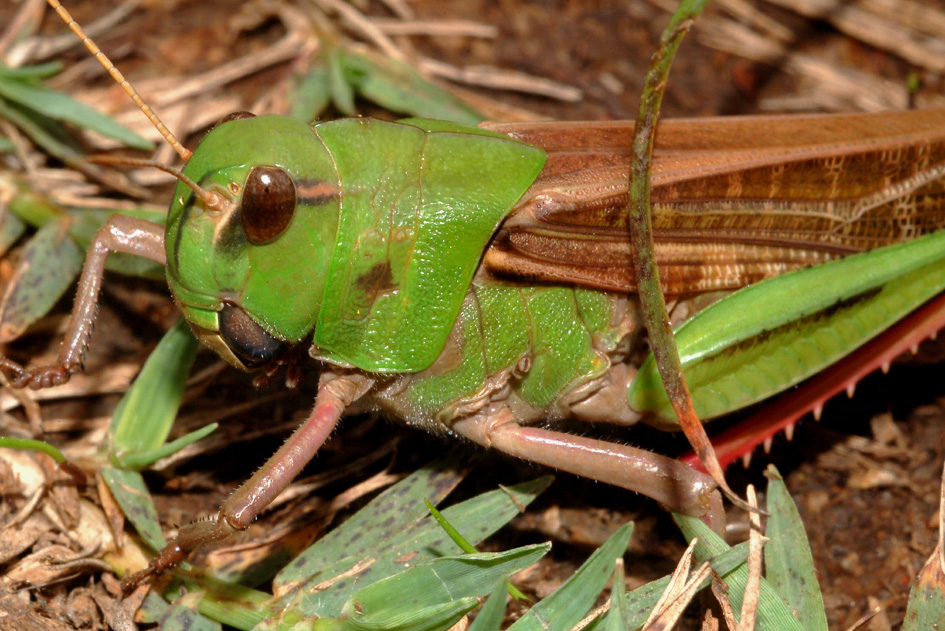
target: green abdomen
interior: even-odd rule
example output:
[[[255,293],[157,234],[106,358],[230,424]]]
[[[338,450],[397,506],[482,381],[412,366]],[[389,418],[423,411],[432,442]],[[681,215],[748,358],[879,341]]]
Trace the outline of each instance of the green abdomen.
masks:
[[[377,401],[382,407],[412,423],[431,429],[483,410],[491,405],[510,405],[522,421],[567,415],[565,401],[569,394],[607,372],[611,364],[611,356],[620,341],[630,330],[625,301],[615,295],[569,287],[538,287],[488,281],[473,284],[447,342],[438,359],[427,370],[409,376],[378,393]]]

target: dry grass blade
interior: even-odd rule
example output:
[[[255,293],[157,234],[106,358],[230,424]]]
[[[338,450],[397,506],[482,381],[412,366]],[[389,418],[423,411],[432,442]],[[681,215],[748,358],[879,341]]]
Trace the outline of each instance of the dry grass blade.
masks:
[[[794,50],[790,46],[757,33],[732,20],[716,20],[700,25],[699,40],[707,46],[762,63],[777,65],[789,72],[809,79],[814,85],[808,90],[814,99],[795,99],[797,103],[787,109],[810,109],[839,110],[852,104],[858,109],[866,111],[878,111],[890,109],[904,109],[908,104],[908,95],[904,85],[891,84],[859,69],[840,66],[810,54]],[[784,107],[790,105],[790,101],[780,100],[775,104]]]
[[[418,63],[421,70],[435,76],[470,85],[502,90],[521,92],[555,99],[566,102],[575,102],[584,97],[580,89],[518,71],[506,70],[483,66],[469,66],[461,68],[433,59],[421,58]]]
[[[719,620],[713,615],[711,611],[707,610],[705,613],[705,616],[703,620],[702,631],[719,631]]]
[[[945,576],[945,468],[943,468],[942,483],[940,493],[940,506],[938,518],[938,543],[937,548],[939,568],[943,576]]]
[[[39,60],[51,58],[71,49],[81,46],[81,42],[70,33],[61,33],[48,38],[36,36],[24,40],[11,47],[6,60],[13,65],[18,65],[29,60]],[[125,21],[141,3],[141,0],[126,0],[111,11],[88,24],[85,29],[88,34],[94,38],[99,36]],[[41,2],[37,0],[31,3],[38,6],[45,11],[45,0]],[[29,3],[24,3],[24,9]]]
[[[869,0],[854,2],[841,2],[837,0],[767,0],[770,2],[809,17],[827,20],[839,30],[854,38],[897,55],[912,64],[936,72],[945,72],[945,25],[941,13],[927,6],[907,0],[897,0],[893,3],[882,0]]]
[[[146,80],[138,82],[139,90],[164,113],[169,120],[180,119],[187,123],[182,126],[181,135],[186,135],[215,122],[221,118],[223,112],[229,113],[238,108],[237,101],[227,98],[213,107],[199,108],[194,112],[194,98],[230,84],[269,67],[291,60],[298,55],[303,43],[302,37],[295,28],[277,42],[258,52],[230,61],[206,72],[184,78]],[[150,140],[160,137],[147,120],[142,122],[140,113],[129,107],[114,117]],[[98,90],[81,96],[86,101],[103,101],[102,93]],[[101,142],[96,145],[101,149],[113,147],[111,143]],[[161,175],[160,180],[168,179]]]
[[[392,59],[406,63],[408,60],[407,56],[376,24],[355,7],[349,3],[338,0],[316,0],[327,12],[333,12],[342,17],[342,22],[347,22],[349,26],[358,31],[369,41],[374,43],[377,47]]]
[[[865,628],[868,622],[878,615],[882,608],[877,607],[868,612],[858,620],[851,625],[846,631],[859,631]]]
[[[696,571],[690,574],[690,568],[697,539],[693,539],[684,553],[671,577],[669,584],[657,603],[643,627],[643,631],[660,631],[673,628],[685,609],[699,590],[703,582],[712,574],[712,570],[708,562],[704,562]]]
[[[8,51],[15,43],[34,31],[45,11],[44,1],[39,0],[32,0],[22,3],[20,9],[10,21],[4,31],[0,36],[0,58],[5,58],[7,62],[14,66],[18,65],[16,55],[8,55]]]
[[[748,572],[748,578],[737,631],[750,631],[754,629],[756,616],[760,598],[760,584],[762,572],[762,558],[764,539],[762,535],[761,517],[758,512],[749,512],[750,526]],[[749,484],[746,490],[747,501],[752,508],[758,508],[756,493],[754,486]]]
[[[370,17],[370,21],[374,23],[380,31],[389,36],[422,35],[436,37],[468,37],[488,39],[492,39],[498,36],[498,30],[495,26],[466,20],[451,20],[447,19],[439,20],[395,19],[376,17]]]
[[[765,99],[761,104],[762,108],[774,111],[797,110],[820,110],[835,111],[853,107],[867,111],[908,108],[910,101],[909,89],[905,81],[897,83],[855,64],[844,63],[833,56],[798,50],[795,34],[762,12],[763,5],[750,5],[740,0],[723,0],[719,5],[736,18],[730,19],[716,13],[700,21],[698,32],[699,41],[710,47],[761,63],[780,68],[803,79],[805,95]],[[850,37],[898,56],[910,64],[939,74],[945,66],[945,17],[939,10],[913,2],[890,2],[886,0],[866,0],[845,4],[834,0],[770,0],[770,4],[792,11],[811,19],[828,21]],[[673,11],[673,3],[662,0],[651,0],[665,10]],[[931,94],[929,106],[945,102],[940,95]]]
[[[728,596],[728,588],[724,581],[717,575],[713,575],[711,586],[712,593],[721,607],[724,620],[726,621],[726,628],[731,629],[736,629],[738,624],[735,614]]]
[[[19,390],[14,390],[10,388],[9,379],[4,375],[0,375],[0,383],[4,387],[3,394],[9,395],[13,400],[23,408],[28,420],[32,437],[37,438],[41,437],[43,433],[43,421],[39,404],[29,395]],[[5,412],[9,410],[1,408]]]

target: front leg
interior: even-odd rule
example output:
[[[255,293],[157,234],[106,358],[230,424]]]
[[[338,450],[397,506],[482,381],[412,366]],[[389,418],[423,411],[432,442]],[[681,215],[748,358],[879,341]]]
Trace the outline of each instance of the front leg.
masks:
[[[115,214],[97,233],[90,245],[79,281],[77,295],[67,331],[55,364],[26,368],[4,357],[0,357],[0,369],[9,373],[12,377],[11,385],[16,388],[30,387],[35,390],[65,384],[75,368],[81,368],[93,329],[96,309],[107,257],[109,253],[118,252],[141,256],[165,266],[164,227],[151,222]]]
[[[461,435],[479,444],[517,457],[644,494],[679,512],[702,517],[712,526],[724,523],[720,496],[713,478],[674,459],[647,451],[627,446],[539,428],[522,426],[509,408],[502,406],[453,423],[452,429]]]
[[[226,500],[215,519],[196,521],[182,527],[175,538],[168,543],[149,564],[147,568],[124,579],[122,586],[126,594],[132,591],[145,580],[180,564],[190,552],[205,544],[223,539],[238,531],[245,530],[256,518],[292,481],[327,440],[346,409],[373,387],[375,381],[360,374],[338,375],[332,373],[323,373],[320,379],[319,387],[313,410],[303,423],[265,464]]]

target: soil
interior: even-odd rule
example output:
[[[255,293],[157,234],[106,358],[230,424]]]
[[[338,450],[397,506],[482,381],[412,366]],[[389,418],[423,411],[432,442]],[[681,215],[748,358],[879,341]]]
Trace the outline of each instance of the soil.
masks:
[[[896,364],[888,375],[874,374],[860,384],[854,399],[830,402],[819,424],[808,418],[799,425],[792,442],[777,438],[770,454],[756,453],[749,468],[731,467],[729,480],[739,494],[748,482],[764,487],[763,471],[770,461],[785,476],[808,530],[831,628],[845,629],[876,606],[880,610],[869,629],[899,628],[912,581],[933,550],[938,536],[939,487],[945,451],[945,365],[934,361],[935,349],[922,349],[918,359]],[[541,116],[561,120],[634,118],[645,69],[669,14],[655,4],[609,0],[523,2],[519,0],[416,0],[409,4],[420,18],[468,20],[496,26],[495,39],[417,35],[410,42],[424,56],[460,66],[482,65],[515,70],[581,89],[584,97],[574,102],[475,87],[465,88]],[[554,554],[517,581],[523,591],[541,597],[551,592],[618,526],[631,519],[638,525],[626,559],[629,588],[670,573],[685,546],[667,514],[653,502],[619,489],[561,474],[550,490],[488,545],[498,549],[546,539],[554,541]],[[184,427],[201,426],[208,414],[252,400],[263,401],[248,411],[234,411],[211,448],[199,457],[148,478],[167,528],[209,512],[278,444],[311,400],[311,386],[286,395],[279,378],[248,397],[252,377],[222,369],[192,393],[182,413]],[[275,18],[249,19],[277,5],[216,0],[197,3],[144,1],[136,12],[97,40],[132,79],[196,74],[273,44],[284,32]],[[732,115],[765,111],[773,101],[817,103],[817,83],[790,73],[791,64],[759,64],[703,45],[701,28],[727,19],[721,7],[710,7],[680,49],[663,106],[663,116]],[[143,358],[176,313],[159,284],[116,278],[109,280],[88,371],[104,370],[121,360]],[[932,103],[942,92],[942,77],[839,33],[826,19],[810,20],[789,11],[764,5],[761,11],[797,36],[792,48],[840,68],[853,68],[878,80],[901,85],[916,71],[923,85],[911,100]],[[443,449],[441,441],[383,421],[347,422],[310,469],[315,473],[364,457],[375,461],[318,491],[324,498],[386,467],[393,447],[396,472],[408,471]],[[41,408],[49,439],[66,443],[101,427],[117,395],[49,403]],[[467,495],[545,473],[541,468],[483,453],[481,463],[458,493]],[[248,107],[289,75],[283,64],[200,95],[211,102],[224,92]],[[45,613],[69,628],[82,626],[71,594],[93,589],[87,574],[48,591]],[[303,519],[323,498],[294,499],[253,526],[251,537]],[[679,449],[679,438],[601,428],[599,432],[615,440]],[[81,74],[69,76],[71,90],[108,85],[94,65],[86,64]],[[15,347],[20,356],[54,348],[54,336],[35,334]],[[86,25],[113,3],[73,2],[69,8]],[[197,370],[216,370],[210,353],[199,356]],[[49,18],[42,32],[62,33],[61,25]],[[6,24],[12,7],[0,7],[0,24]],[[382,6],[368,5],[367,13],[389,15]],[[69,62],[86,58],[83,50],[68,53]],[[678,628],[699,628],[693,618]],[[90,612],[88,627],[102,622]],[[71,300],[62,301],[60,313],[67,313]],[[109,88],[109,102],[120,100]]]

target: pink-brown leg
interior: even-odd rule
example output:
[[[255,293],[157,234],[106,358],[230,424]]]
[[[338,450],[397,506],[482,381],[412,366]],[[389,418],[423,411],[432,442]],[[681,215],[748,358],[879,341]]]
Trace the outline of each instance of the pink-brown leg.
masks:
[[[38,389],[60,385],[68,381],[71,373],[82,365],[92,331],[106,260],[109,253],[118,252],[144,257],[165,266],[164,228],[157,224],[139,219],[115,215],[99,230],[90,245],[79,282],[77,296],[69,324],[57,361],[54,365],[25,368],[5,358],[0,356],[0,369],[9,372],[13,377],[11,385],[16,388],[28,387]]]
[[[482,414],[454,423],[452,429],[476,443],[524,459],[644,494],[679,512],[718,521],[721,505],[715,482],[709,476],[671,458],[627,446],[539,428],[521,426],[507,407],[488,414]]]
[[[126,593],[132,591],[143,581],[181,563],[188,554],[202,545],[223,539],[236,532],[245,530],[255,519],[292,481],[327,440],[344,411],[351,403],[365,394],[373,384],[373,380],[360,375],[337,375],[325,372],[320,379],[319,389],[312,412],[305,421],[261,468],[226,500],[215,519],[193,522],[181,528],[176,538],[167,544],[150,563],[147,568],[124,579],[123,588]]]

